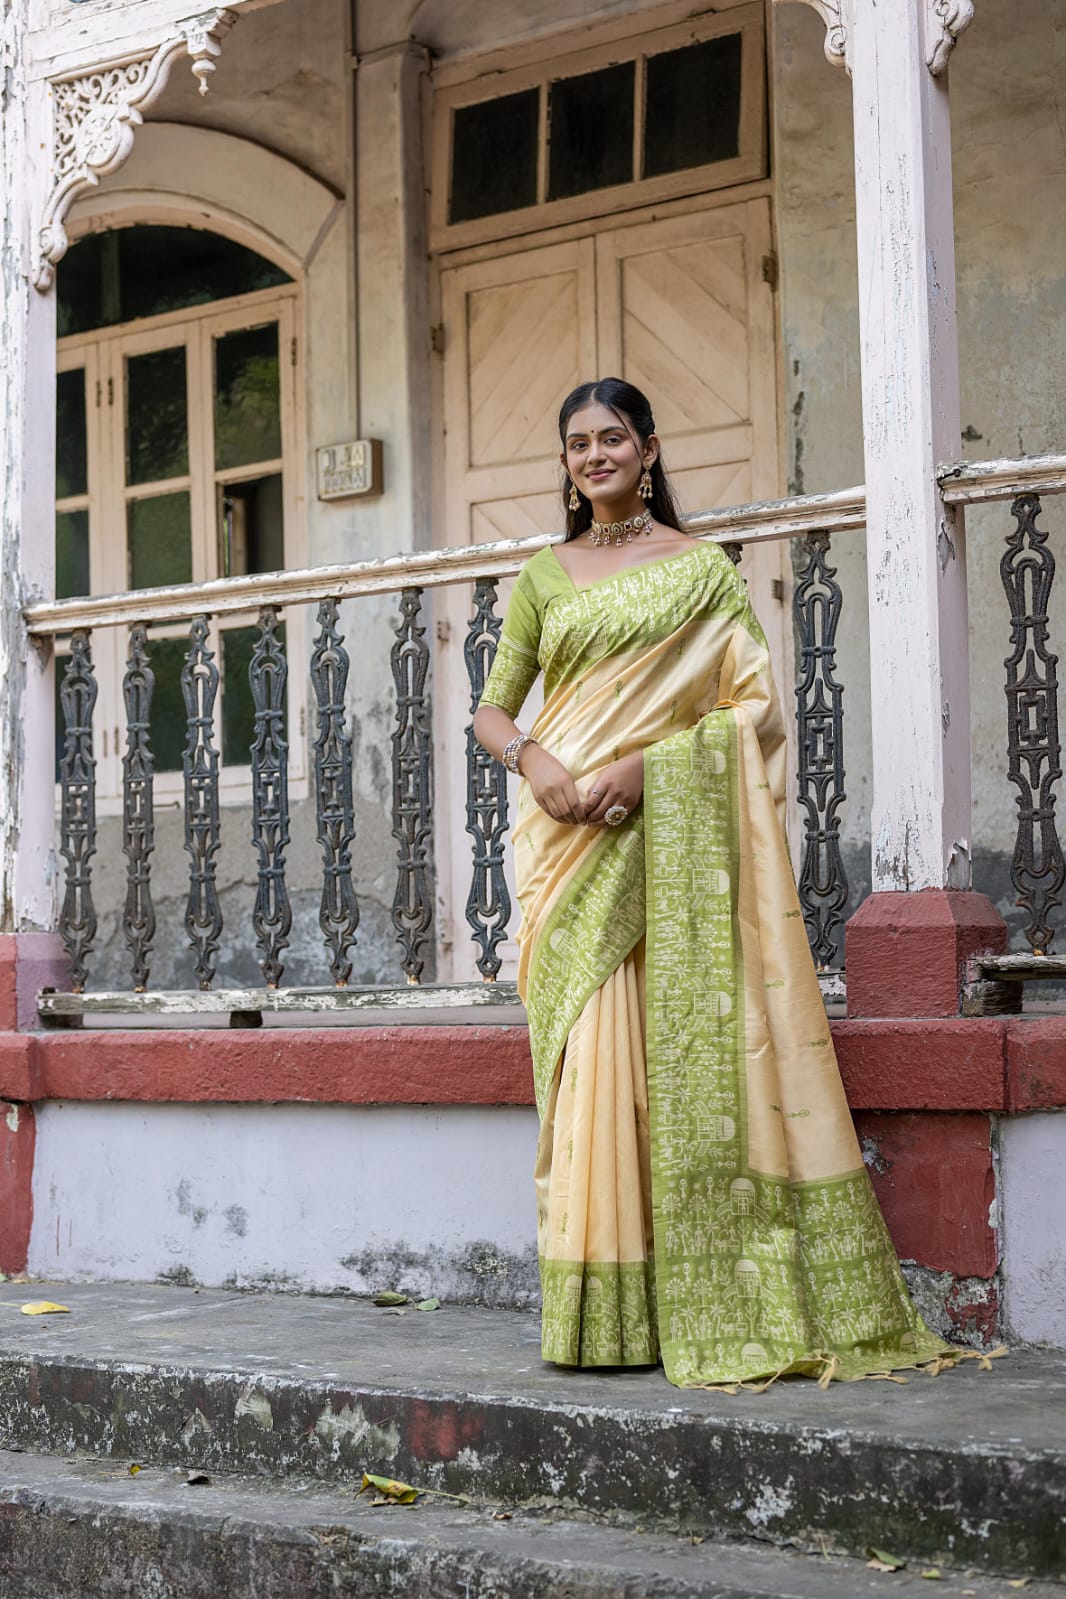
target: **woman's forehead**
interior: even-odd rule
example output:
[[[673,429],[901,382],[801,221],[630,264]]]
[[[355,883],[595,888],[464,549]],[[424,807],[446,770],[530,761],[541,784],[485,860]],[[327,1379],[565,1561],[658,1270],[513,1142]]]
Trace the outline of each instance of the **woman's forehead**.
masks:
[[[609,431],[631,431],[613,410],[599,402],[592,402],[573,413],[567,424],[566,433],[568,438],[574,435],[588,436]]]

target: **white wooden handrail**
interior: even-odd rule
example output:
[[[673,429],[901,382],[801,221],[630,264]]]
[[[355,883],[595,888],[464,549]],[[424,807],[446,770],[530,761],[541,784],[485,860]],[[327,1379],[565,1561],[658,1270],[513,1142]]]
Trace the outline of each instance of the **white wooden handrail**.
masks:
[[[126,593],[28,604],[24,612],[29,633],[38,637],[113,625],[180,621],[201,613],[214,616],[259,608],[389,593],[412,587],[427,588],[472,581],[480,577],[513,577],[532,553],[562,537],[556,534],[487,544],[425,551],[347,564],[220,579],[204,583],[142,589]],[[835,532],[864,525],[864,497],[862,487],[827,494],[802,496],[689,515],[684,520],[689,533],[721,543],[766,542],[799,536],[815,530]]]

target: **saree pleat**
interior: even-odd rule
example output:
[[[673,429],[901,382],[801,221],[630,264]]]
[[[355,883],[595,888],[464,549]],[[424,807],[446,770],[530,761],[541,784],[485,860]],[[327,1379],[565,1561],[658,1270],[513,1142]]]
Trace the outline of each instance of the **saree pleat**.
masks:
[[[538,668],[545,673],[545,702],[533,735],[566,765],[584,798],[604,766],[635,749],[644,752],[643,804],[616,829],[559,824],[540,811],[523,783],[513,837],[521,907],[519,986],[528,1013],[541,1132],[536,1171],[545,1358],[564,1365],[632,1365],[661,1359],[669,1380],[681,1386],[737,1382],[791,1372],[850,1378],[933,1359],[948,1348],[925,1327],[911,1303],[857,1144],[809,951],[783,830],[785,735],[766,648],[742,582],[719,549],[698,545],[685,555],[646,563],[578,591],[548,549],[533,557],[521,573],[482,703],[498,703],[515,716]]]
[[[658,1358],[658,1334],[655,1314],[650,1154],[644,1036],[644,949],[640,943],[589,999],[570,1031],[541,1126],[537,1155],[538,1239],[543,1298],[543,1353],[558,1364],[587,1366],[649,1364]]]

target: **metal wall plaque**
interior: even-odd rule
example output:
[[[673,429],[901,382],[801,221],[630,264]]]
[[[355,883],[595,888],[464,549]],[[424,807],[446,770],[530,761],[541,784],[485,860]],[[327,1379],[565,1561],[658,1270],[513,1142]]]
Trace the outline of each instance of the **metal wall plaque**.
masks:
[[[382,489],[382,448],[380,440],[370,439],[321,447],[316,451],[317,467],[317,497],[324,502],[363,495],[380,493]]]

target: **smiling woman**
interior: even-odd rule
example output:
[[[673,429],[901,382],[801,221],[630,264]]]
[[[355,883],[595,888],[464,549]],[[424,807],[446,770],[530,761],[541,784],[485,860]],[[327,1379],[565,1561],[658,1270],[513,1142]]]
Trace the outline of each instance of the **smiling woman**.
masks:
[[[536,1171],[545,1358],[566,1366],[662,1364],[678,1386],[731,1383],[791,1373],[847,1379],[930,1360],[945,1349],[913,1308],[860,1154],[840,1078],[784,841],[785,734],[765,640],[739,575],[718,545],[698,543],[682,532],[647,398],[628,383],[610,378],[576,388],[560,411],[567,540],[534,554],[519,575],[474,725],[477,739],[523,779],[513,840],[521,911],[519,985],[528,1013],[541,1130]],[[544,672],[544,708],[527,734],[514,721],[539,673]]]

